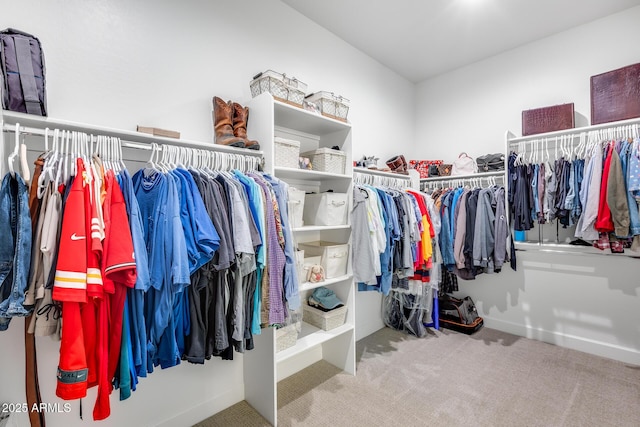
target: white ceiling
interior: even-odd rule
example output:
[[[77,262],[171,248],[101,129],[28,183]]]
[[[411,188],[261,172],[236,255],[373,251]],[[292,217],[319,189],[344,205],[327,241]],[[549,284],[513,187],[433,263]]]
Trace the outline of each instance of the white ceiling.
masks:
[[[355,47],[411,81],[416,83],[438,74],[449,71],[568,29],[638,5],[640,0],[288,0],[282,1]]]

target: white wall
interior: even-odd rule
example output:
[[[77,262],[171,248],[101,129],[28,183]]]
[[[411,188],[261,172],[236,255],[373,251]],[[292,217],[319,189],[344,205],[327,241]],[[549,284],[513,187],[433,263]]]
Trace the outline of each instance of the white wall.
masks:
[[[640,6],[556,35],[423,82],[417,86],[416,113],[416,138],[419,143],[414,149],[415,158],[452,160],[462,151],[467,151],[473,157],[487,153],[504,151],[504,131],[509,130],[518,135],[521,131],[521,111],[528,109],[573,102],[579,116],[575,126],[585,126],[590,115],[590,76],[639,62],[637,42],[640,38]],[[637,276],[640,266],[640,260],[597,256],[584,256],[519,252],[518,273],[506,270],[499,275],[482,277],[472,282],[459,281],[461,293],[469,294],[476,300],[488,326],[633,363],[640,364],[640,281]]]
[[[186,139],[213,141],[211,98],[215,95],[243,103],[250,99],[249,82],[254,74],[269,68],[295,76],[309,85],[309,91],[330,90],[351,100],[349,119],[353,125],[354,158],[373,153],[383,160],[410,150],[413,139],[413,85],[277,0],[191,1],[60,0],[3,2],[0,18],[0,28],[12,27],[37,35],[41,40],[46,57],[49,112],[51,117],[132,130],[138,124],[179,130]],[[231,361],[212,360],[203,366],[182,365],[165,371],[159,371],[142,380],[136,393],[125,403],[117,403],[117,393],[112,396],[112,416],[102,425],[190,425],[244,398],[241,358]],[[22,320],[15,319],[8,332],[0,333],[0,402],[24,402]],[[54,393],[58,345],[46,338],[38,340],[42,395],[45,402],[59,402]],[[90,424],[94,394],[84,401],[85,422],[79,421],[76,402],[72,414],[48,414],[48,426],[70,426]]]

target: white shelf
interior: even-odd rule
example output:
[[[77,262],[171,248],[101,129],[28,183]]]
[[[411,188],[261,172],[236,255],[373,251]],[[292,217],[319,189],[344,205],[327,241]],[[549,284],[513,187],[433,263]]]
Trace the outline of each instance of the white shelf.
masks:
[[[352,280],[353,276],[351,275],[344,275],[335,278],[327,279],[321,282],[304,282],[299,285],[299,292],[311,290],[323,286],[328,286],[348,280]]]
[[[402,179],[410,181],[411,177],[409,175],[401,174],[385,171],[370,169],[359,167],[354,167],[353,170],[354,174],[356,173],[360,174],[369,175],[380,176],[393,179]]]
[[[304,180],[351,180],[352,178],[350,175],[325,172],[320,171],[308,170],[276,166],[273,171],[278,178]]]
[[[236,154],[256,156],[263,156],[263,151],[233,147],[217,144],[213,142],[205,142],[156,136],[140,132],[107,127],[98,125],[76,122],[9,111],[2,111],[2,119],[5,126],[12,124],[19,123],[21,127],[41,129],[45,128],[75,131],[91,134],[97,134],[107,136],[117,137],[124,141],[147,144],[154,142],[160,144],[198,148],[214,151]]]
[[[350,129],[351,125],[347,123],[307,111],[300,107],[293,106],[274,99],[274,105],[275,123],[280,126],[315,135],[324,135],[336,132]]]
[[[295,345],[280,352],[276,353],[276,363],[282,362],[290,358],[300,354],[314,347],[322,344],[345,333],[354,330],[354,324],[345,324],[331,330],[325,331],[305,322],[302,322],[302,329]]]
[[[352,183],[351,125],[276,100],[268,93],[264,93],[248,101],[252,116],[247,129],[251,139],[261,141],[264,152],[264,171],[304,191],[316,193],[331,190],[349,193]],[[355,286],[352,275],[345,275],[337,278],[317,283],[301,283],[298,290],[307,292],[319,286],[332,285],[347,307],[346,324],[330,331],[323,331],[305,323],[296,345],[281,352],[276,352],[276,334],[271,330],[255,337],[256,345],[254,351],[244,353],[244,374],[246,400],[266,418],[272,425],[277,426],[277,380],[305,368],[321,358],[348,373],[355,375],[356,368],[355,347]],[[305,152],[320,147],[339,146],[346,157],[345,173],[341,174],[285,167],[275,165],[276,146],[273,142],[275,134],[299,140]],[[307,232],[329,232],[333,239],[347,244],[350,239],[350,224],[335,226],[322,226],[310,225],[292,229],[300,239],[319,237]]]
[[[550,243],[544,242],[540,243],[536,242],[514,242],[515,249],[519,251],[529,251],[555,253],[577,255],[614,256],[621,257],[640,258],[640,253],[631,251],[626,248],[624,253],[611,253],[610,249],[601,250],[595,247],[591,246],[572,245],[565,243]]]
[[[327,226],[317,226],[313,225],[315,226],[305,226],[297,228],[293,228],[292,231],[295,232],[310,232],[325,231],[334,230],[349,229],[352,227],[349,225]]]
[[[482,172],[471,174],[460,175],[452,176],[442,176],[425,178],[421,178],[419,182],[445,181],[463,179],[468,179],[488,177],[497,176],[501,176],[505,174],[504,170],[500,171]]]

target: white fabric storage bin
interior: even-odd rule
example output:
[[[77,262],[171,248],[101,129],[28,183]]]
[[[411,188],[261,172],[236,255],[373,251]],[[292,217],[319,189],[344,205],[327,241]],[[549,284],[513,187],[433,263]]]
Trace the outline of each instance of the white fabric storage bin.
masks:
[[[306,194],[305,199],[303,220],[305,225],[329,226],[346,225],[347,223],[348,206],[346,193],[331,193],[327,192],[318,194]]]
[[[306,273],[304,266],[305,256],[304,258],[305,252],[306,251],[298,249],[295,253],[296,259],[296,268],[298,275],[298,281],[301,283],[305,281]]]
[[[305,250],[305,266],[309,257],[318,256],[322,257],[320,263],[323,267],[325,271],[325,278],[330,279],[346,275],[349,256],[349,244],[345,244],[322,241],[315,241],[317,242],[300,243],[299,248]]]
[[[288,198],[289,220],[292,228],[299,228],[303,226],[303,217],[305,202],[305,192],[294,187],[290,186],[288,190]]]
[[[275,136],[274,138],[275,152],[275,166],[299,169],[300,146],[300,142],[296,140],[287,139]]]
[[[317,264],[321,264],[322,260],[320,255],[315,256],[311,256],[310,257],[308,253],[305,253],[305,257],[303,263],[305,269]]]

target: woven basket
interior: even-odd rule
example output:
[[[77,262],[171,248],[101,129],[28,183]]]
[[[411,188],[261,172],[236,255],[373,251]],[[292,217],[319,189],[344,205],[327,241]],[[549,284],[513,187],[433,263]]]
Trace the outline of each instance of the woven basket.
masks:
[[[345,306],[331,310],[327,312],[317,309],[306,304],[303,304],[304,313],[303,318],[304,321],[321,329],[326,330],[330,330],[339,327],[345,323],[347,311],[347,307]]]
[[[294,168],[299,168],[300,145],[299,141],[276,137],[274,138],[275,150],[275,166]]]
[[[346,165],[346,153],[328,148],[320,148],[314,151],[302,153],[302,156],[310,158],[314,170],[338,174],[344,174]]]

